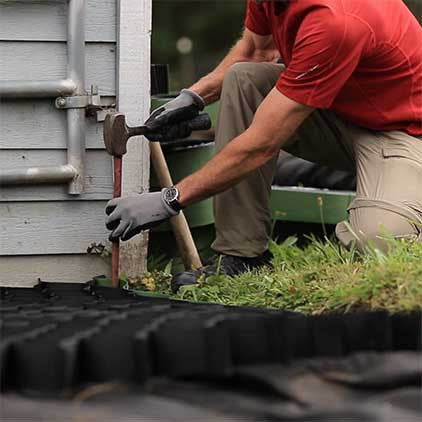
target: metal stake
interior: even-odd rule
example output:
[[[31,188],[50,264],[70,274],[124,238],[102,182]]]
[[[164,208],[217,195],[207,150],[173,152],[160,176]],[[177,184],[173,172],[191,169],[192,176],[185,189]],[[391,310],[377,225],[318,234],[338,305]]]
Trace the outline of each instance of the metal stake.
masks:
[[[117,240],[112,243],[112,287],[118,288],[119,284],[119,262],[120,246],[120,242],[118,238]],[[122,157],[115,156],[113,157],[114,177],[114,182],[113,197],[117,198],[121,196],[122,186]]]

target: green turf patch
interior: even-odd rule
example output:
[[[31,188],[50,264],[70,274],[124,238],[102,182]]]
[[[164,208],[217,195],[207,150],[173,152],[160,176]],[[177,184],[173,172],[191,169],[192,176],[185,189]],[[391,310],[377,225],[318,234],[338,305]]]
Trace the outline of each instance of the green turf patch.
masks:
[[[271,243],[271,250],[274,255],[273,267],[243,274],[233,278],[223,275],[218,275],[200,280],[199,285],[182,287],[177,294],[172,294],[169,288],[170,278],[170,264],[164,272],[153,271],[141,279],[129,282],[129,287],[139,290],[153,292],[184,300],[233,305],[255,306],[288,310],[306,313],[318,314],[328,312],[350,312],[362,310],[387,310],[394,313],[422,309],[422,243],[389,239],[389,252],[383,253],[371,247],[365,255],[358,254],[356,250],[347,250],[334,241],[313,239],[308,246],[301,248],[297,246],[295,238],[290,238],[281,244]]]

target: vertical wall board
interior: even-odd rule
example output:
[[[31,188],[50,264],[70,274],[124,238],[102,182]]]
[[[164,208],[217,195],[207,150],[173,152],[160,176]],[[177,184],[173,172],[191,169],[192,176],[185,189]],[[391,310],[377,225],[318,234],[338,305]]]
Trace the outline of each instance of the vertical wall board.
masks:
[[[149,115],[150,103],[150,45],[152,17],[151,13],[152,7],[151,0],[120,0],[118,7],[118,75],[117,86],[119,111],[125,114],[130,125],[141,125]],[[149,149],[147,141],[143,138],[132,138],[128,145],[128,151],[123,160],[123,195],[132,195],[141,193],[147,190],[149,186]],[[146,261],[147,235],[140,235],[121,245],[120,272],[131,276],[137,276],[146,270]]]

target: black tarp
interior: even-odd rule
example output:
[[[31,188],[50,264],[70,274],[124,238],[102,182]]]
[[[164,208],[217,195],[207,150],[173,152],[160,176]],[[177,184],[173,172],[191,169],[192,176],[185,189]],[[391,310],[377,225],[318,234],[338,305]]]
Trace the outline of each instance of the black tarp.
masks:
[[[311,162],[292,155],[286,152],[281,151],[278,158],[275,176],[273,184],[279,186],[300,186],[312,188],[351,191],[356,191],[356,175],[351,172],[333,169],[326,166]]]

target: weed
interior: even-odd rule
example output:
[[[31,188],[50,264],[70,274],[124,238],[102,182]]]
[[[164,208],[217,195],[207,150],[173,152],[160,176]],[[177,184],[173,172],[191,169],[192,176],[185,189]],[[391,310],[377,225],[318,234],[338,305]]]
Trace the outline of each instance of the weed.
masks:
[[[181,299],[230,305],[258,306],[316,314],[327,312],[343,312],[361,310],[388,310],[392,312],[404,312],[422,308],[422,244],[401,239],[388,239],[389,245],[388,252],[384,253],[372,245],[365,255],[359,254],[354,248],[347,250],[336,241],[327,238],[323,241],[312,238],[310,244],[302,249],[296,245],[297,239],[292,236],[279,245],[271,241],[270,248],[274,256],[273,267],[245,273],[234,278],[219,274],[209,277],[197,285],[182,289],[175,295],[170,292],[170,267],[164,272],[156,272],[151,276],[155,281],[155,292]]]
[[[87,249],[87,254],[90,255],[99,255],[101,258],[108,259],[111,257],[111,248],[107,247],[101,243],[97,244],[98,243],[92,242]]]

